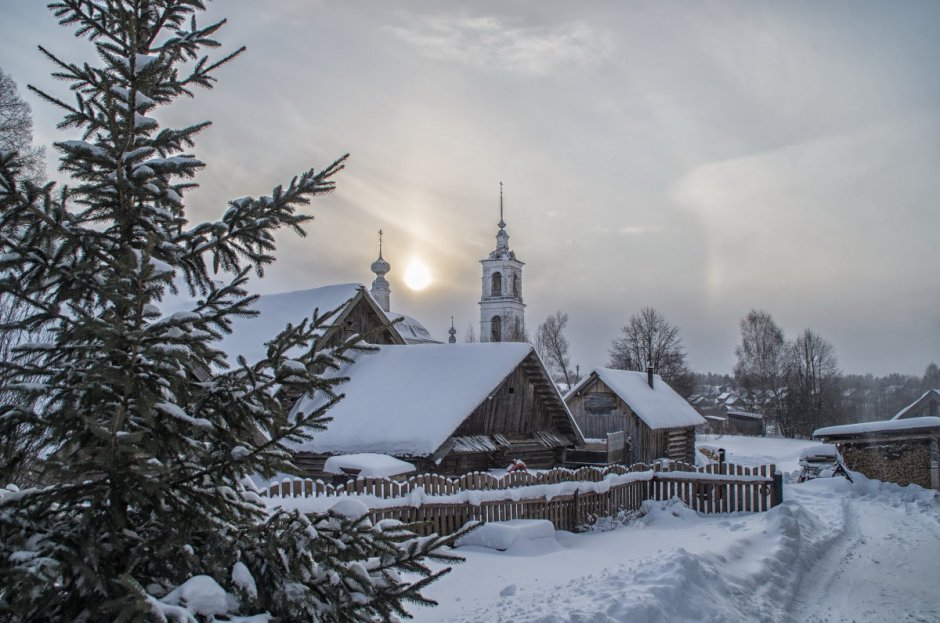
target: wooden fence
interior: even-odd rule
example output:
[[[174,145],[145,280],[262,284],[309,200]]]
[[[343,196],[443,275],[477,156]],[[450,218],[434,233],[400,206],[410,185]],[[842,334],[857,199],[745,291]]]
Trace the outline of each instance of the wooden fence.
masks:
[[[514,472],[499,478],[487,473],[474,472],[455,479],[435,474],[422,474],[401,482],[383,478],[358,478],[337,486],[308,479],[295,479],[273,484],[261,494],[273,498],[333,497],[350,495],[379,497],[384,503],[370,505],[370,518],[374,521],[390,519],[419,524],[419,532],[445,534],[453,533],[468,521],[502,521],[514,519],[548,519],[558,529],[575,531],[603,517],[612,517],[623,511],[637,511],[644,500],[668,500],[676,497],[699,513],[763,512],[780,502],[774,465],[751,467],[728,464],[714,464],[700,469],[687,465],[673,463],[649,466],[638,464],[628,467],[615,465],[604,468],[584,467],[576,470],[560,469],[534,473]],[[471,492],[499,491],[504,489],[507,494],[454,501],[452,497]],[[562,483],[584,484],[576,487],[540,487],[536,485],[558,485]],[[607,487],[591,484],[602,483],[609,476],[614,483]],[[420,492],[418,503],[408,496]],[[401,498],[401,504],[388,505],[397,498]]]

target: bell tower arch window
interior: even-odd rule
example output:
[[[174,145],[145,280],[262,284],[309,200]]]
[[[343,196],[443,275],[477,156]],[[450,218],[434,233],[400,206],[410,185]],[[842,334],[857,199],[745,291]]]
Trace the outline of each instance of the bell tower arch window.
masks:
[[[492,273],[491,282],[491,296],[502,296],[502,275],[499,271]]]
[[[497,315],[491,319],[491,342],[502,342],[502,321],[501,317]]]

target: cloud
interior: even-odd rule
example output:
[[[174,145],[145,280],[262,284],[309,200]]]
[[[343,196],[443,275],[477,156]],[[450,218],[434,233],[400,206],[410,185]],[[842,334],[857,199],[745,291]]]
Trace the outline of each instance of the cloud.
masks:
[[[643,226],[624,226],[617,230],[620,235],[640,235],[660,232],[663,229],[659,227]]]
[[[830,294],[841,293],[852,285],[886,291],[897,286],[897,274],[924,279],[930,275],[931,238],[936,230],[925,225],[940,222],[932,206],[925,205],[923,198],[938,195],[940,184],[930,172],[938,155],[935,141],[940,137],[940,125],[931,119],[915,116],[841,135],[834,135],[740,158],[708,164],[696,169],[678,183],[675,197],[699,220],[709,246],[709,285],[724,293],[783,286],[798,288],[816,287]]]
[[[544,75],[562,66],[588,64],[608,56],[613,47],[610,35],[580,21],[572,22],[550,27],[531,27],[513,26],[497,16],[439,15],[417,17],[405,25],[388,26],[387,29],[400,39],[412,45],[431,58],[458,62],[479,68],[507,70],[536,75]]]

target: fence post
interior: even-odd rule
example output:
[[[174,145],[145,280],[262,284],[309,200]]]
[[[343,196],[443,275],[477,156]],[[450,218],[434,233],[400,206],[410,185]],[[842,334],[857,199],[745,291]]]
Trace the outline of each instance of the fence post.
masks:
[[[773,489],[772,508],[783,503],[783,476],[782,472],[777,472],[773,471]]]
[[[580,513],[580,490],[576,489],[573,495],[573,500],[572,509],[573,515],[571,523],[571,531],[574,532],[576,531],[579,521]]]

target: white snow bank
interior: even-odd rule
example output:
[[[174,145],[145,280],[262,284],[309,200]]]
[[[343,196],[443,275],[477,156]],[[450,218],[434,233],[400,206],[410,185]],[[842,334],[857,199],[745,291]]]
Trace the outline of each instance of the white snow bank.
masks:
[[[726,459],[728,463],[752,466],[775,464],[778,472],[789,473],[800,470],[799,460],[803,447],[818,445],[818,441],[809,440],[735,435],[696,435],[696,447],[716,449],[723,447],[726,451]]]
[[[552,523],[547,520],[516,519],[507,521],[486,523],[459,539],[456,543],[456,547],[474,546],[504,551],[523,541],[535,541],[545,539],[555,540],[555,529]]]
[[[369,509],[361,500],[350,497],[344,497],[330,506],[330,510],[338,514],[353,520],[357,520],[368,514]]]
[[[161,601],[165,604],[183,607],[192,612],[207,617],[225,614],[237,606],[234,600],[212,577],[205,575],[198,575],[191,578],[165,596]]]
[[[351,469],[360,477],[391,477],[416,471],[415,465],[385,454],[365,453],[331,456],[325,461],[324,472],[332,474],[347,475]]]
[[[509,621],[550,623],[617,622],[632,623],[680,621],[741,622],[786,620],[787,604],[802,574],[815,563],[838,534],[791,502],[764,514],[704,519],[675,501],[647,504],[644,520],[616,530],[575,535],[558,532],[559,551],[545,553],[537,559],[466,549],[460,551],[468,560],[428,590],[429,595],[443,604],[431,612],[416,611],[417,621]]]

